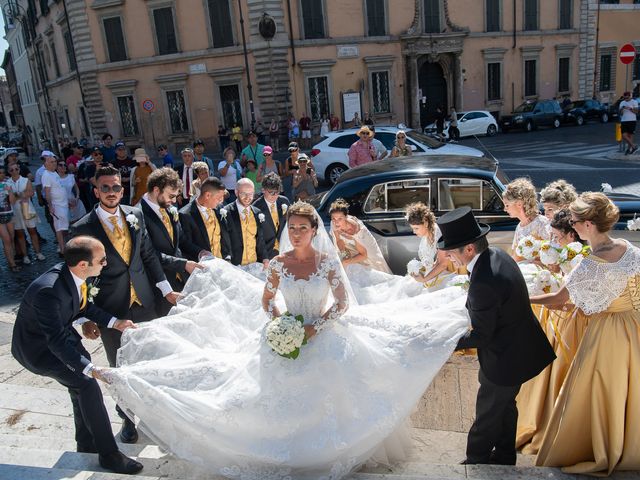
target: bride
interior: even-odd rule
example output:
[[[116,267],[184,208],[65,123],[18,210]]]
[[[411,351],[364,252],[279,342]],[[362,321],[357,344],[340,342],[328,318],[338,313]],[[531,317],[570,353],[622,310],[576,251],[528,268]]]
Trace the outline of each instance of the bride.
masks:
[[[109,371],[110,388],[120,405],[140,418],[140,429],[181,458],[190,460],[226,477],[242,479],[340,479],[374,456],[383,460],[398,453],[390,438],[403,424],[429,384],[452,353],[458,339],[468,328],[464,291],[456,287],[409,299],[393,300],[373,305],[357,305],[337,254],[314,209],[308,204],[299,202],[290,207],[279,256],[270,261],[266,283],[218,258],[206,262],[207,268],[190,277],[182,299],[169,315],[125,332],[118,355],[119,368]],[[296,361],[278,356],[265,342],[264,331],[269,319],[285,311],[303,316],[308,340]]]

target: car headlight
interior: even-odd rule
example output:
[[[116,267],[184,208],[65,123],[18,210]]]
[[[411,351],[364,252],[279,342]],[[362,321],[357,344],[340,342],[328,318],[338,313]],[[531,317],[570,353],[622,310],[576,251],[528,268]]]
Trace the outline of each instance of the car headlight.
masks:
[[[573,117],[574,115],[573,113],[569,112],[567,114],[568,117]]]
[[[523,116],[519,115],[517,116],[515,116],[514,119],[515,122],[519,123],[523,121]]]

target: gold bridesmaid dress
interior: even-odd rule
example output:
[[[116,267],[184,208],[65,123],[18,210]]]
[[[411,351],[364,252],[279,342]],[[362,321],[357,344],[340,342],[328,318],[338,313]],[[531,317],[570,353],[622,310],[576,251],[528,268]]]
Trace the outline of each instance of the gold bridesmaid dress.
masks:
[[[590,316],[588,325],[554,407],[536,459],[537,466],[562,467],[568,473],[607,476],[614,470],[640,470],[640,274],[629,278],[626,289],[603,311]]]

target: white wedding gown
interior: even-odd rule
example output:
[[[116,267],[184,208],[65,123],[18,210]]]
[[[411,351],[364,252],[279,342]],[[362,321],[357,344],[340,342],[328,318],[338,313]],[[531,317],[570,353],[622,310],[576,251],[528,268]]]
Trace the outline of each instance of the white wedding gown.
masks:
[[[347,312],[324,324],[324,328],[303,347],[296,361],[280,357],[267,346],[262,334],[268,318],[261,305],[264,282],[220,259],[206,261],[206,268],[191,276],[184,291],[185,297],[170,315],[125,331],[117,358],[120,368],[113,370],[111,390],[121,406],[137,416],[141,430],[179,457],[195,462],[217,474],[240,479],[340,479],[367,461],[407,418],[421,396],[451,354],[460,336],[469,328],[463,289],[454,287],[408,299],[350,307]],[[329,279],[338,260],[325,260],[308,279],[295,279],[279,265],[272,264],[280,279],[276,303],[281,310],[303,315],[307,324],[317,319],[334,303]]]

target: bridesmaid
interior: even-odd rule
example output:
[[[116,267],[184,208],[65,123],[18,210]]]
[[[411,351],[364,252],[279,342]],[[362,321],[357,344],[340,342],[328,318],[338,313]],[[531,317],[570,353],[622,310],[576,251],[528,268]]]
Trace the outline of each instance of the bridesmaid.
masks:
[[[550,221],[552,221],[556,212],[568,208],[571,203],[577,199],[577,193],[573,185],[562,179],[559,179],[548,184],[540,193],[540,201],[543,207],[545,217]]]
[[[518,178],[507,185],[502,197],[505,210],[511,218],[516,218],[520,221],[516,228],[512,245],[512,256],[517,262],[525,260],[516,254],[516,248],[520,240],[525,237],[530,235],[539,240],[550,240],[550,233],[549,220],[544,216],[539,214],[535,188],[529,180],[522,178]]]
[[[559,292],[532,297],[531,302],[544,305],[559,305],[570,301],[589,317],[589,322],[552,412],[536,461],[537,466],[563,467],[564,472],[576,474],[610,475],[614,470],[640,470],[640,409],[637,402],[640,397],[640,259],[640,250],[625,240],[610,238],[609,232],[619,219],[619,210],[604,194],[597,192],[585,192],[571,206],[571,223],[579,236],[589,242],[593,252],[581,262],[567,279],[567,283]]]
[[[519,413],[516,440],[516,447],[521,449],[524,454],[537,454],[539,449],[556,400],[590,319],[573,305],[568,304],[556,309],[546,309],[547,317],[545,332],[556,354],[556,360],[543,372],[523,385],[517,406]],[[552,242],[559,247],[563,247],[573,242],[581,241],[577,233],[571,225],[571,214],[569,209],[557,211],[551,222]]]

